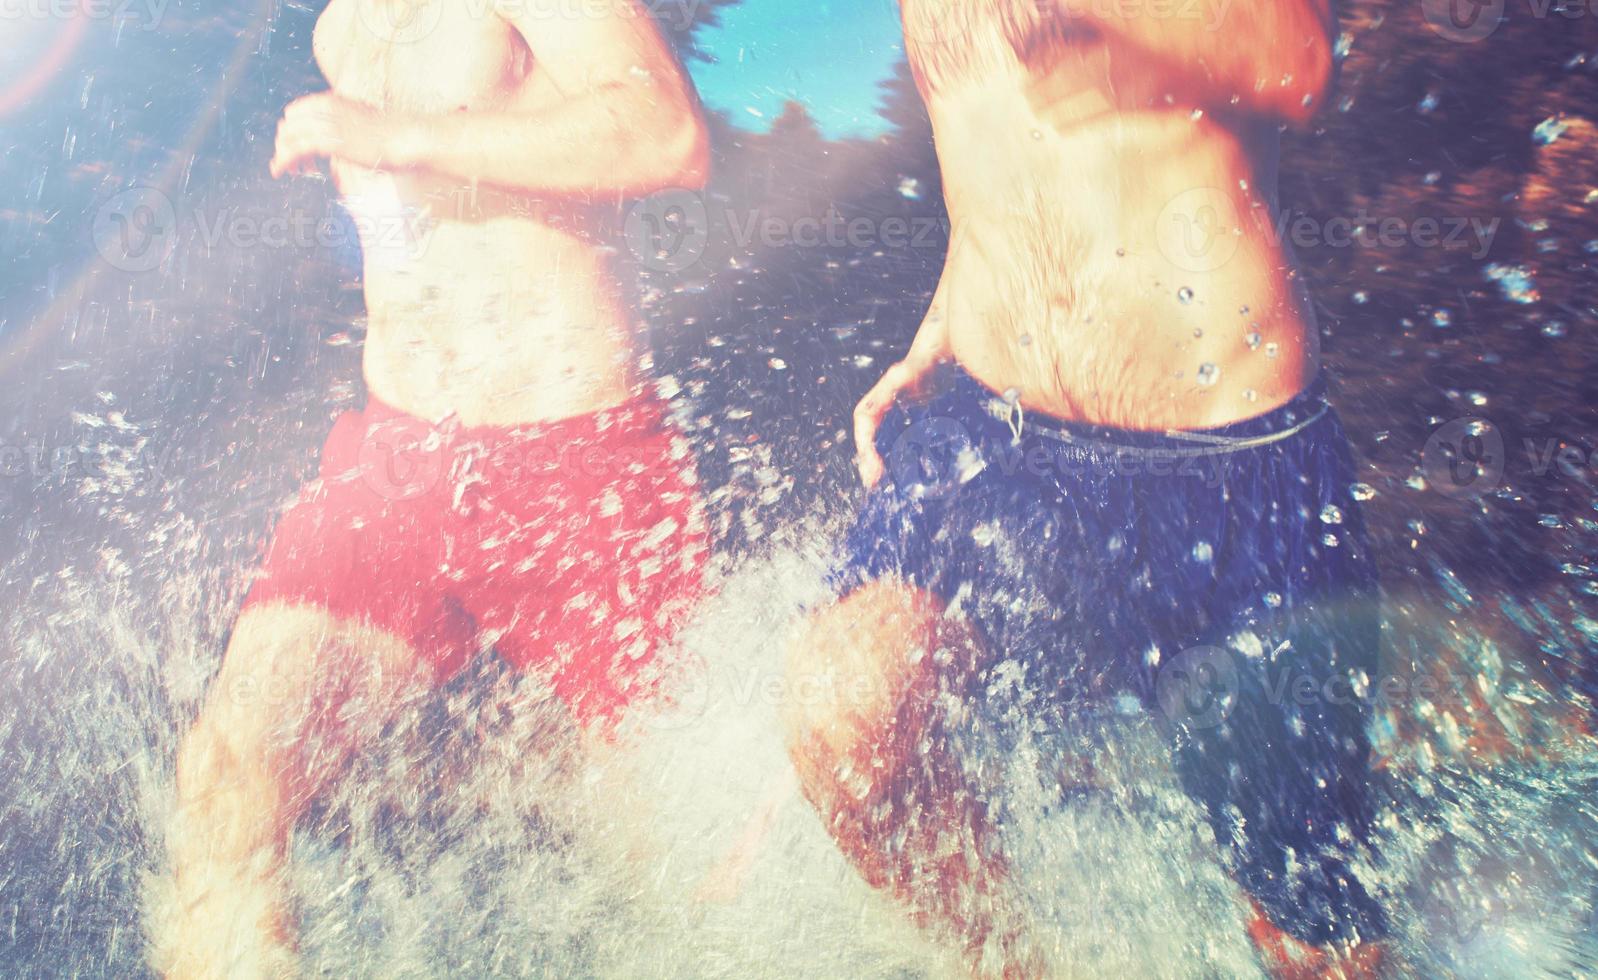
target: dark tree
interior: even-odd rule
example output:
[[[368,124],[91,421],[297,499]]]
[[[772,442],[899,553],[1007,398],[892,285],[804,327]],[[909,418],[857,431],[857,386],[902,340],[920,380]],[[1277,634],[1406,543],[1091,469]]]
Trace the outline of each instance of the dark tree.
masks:
[[[720,11],[741,1],[739,0],[642,0],[647,9],[654,15],[685,62],[714,61],[713,57],[697,45],[697,38],[704,29],[720,26]]]

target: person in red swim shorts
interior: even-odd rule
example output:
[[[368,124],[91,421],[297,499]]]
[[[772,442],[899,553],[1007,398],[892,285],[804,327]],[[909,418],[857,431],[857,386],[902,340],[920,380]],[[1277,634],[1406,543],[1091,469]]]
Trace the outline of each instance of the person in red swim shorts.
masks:
[[[419,687],[441,682],[488,646],[516,667],[541,673],[584,730],[604,734],[629,706],[653,695],[660,649],[699,591],[707,544],[688,450],[637,377],[632,322],[594,218],[626,197],[703,184],[708,154],[704,117],[678,63],[640,0],[598,0],[575,7],[555,0],[332,0],[315,26],[314,53],[331,89],[291,102],[279,123],[271,171],[279,177],[326,165],[361,234],[369,328],[363,359],[368,405],[337,420],[314,479],[281,518],[200,715],[181,741],[177,763],[178,822],[168,836],[172,871],[155,941],[157,967],[170,977],[296,975],[296,937],[281,880],[290,831],[299,815]]]
[[[344,621],[363,620],[403,639],[441,677],[455,673],[486,642],[514,667],[542,671],[580,724],[614,721],[629,702],[654,694],[648,669],[655,649],[675,632],[696,594],[707,541],[686,441],[671,433],[657,401],[645,396],[601,412],[515,427],[430,424],[377,401],[339,419],[324,448],[318,478],[281,519],[245,610],[307,604]]]

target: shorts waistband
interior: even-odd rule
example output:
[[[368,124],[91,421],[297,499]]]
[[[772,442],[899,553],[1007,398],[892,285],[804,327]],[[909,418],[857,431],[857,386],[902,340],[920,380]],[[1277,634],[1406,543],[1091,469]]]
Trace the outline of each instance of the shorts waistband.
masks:
[[[1258,416],[1217,427],[1188,430],[1134,430],[1067,420],[1041,413],[1025,411],[1018,401],[996,394],[962,370],[955,381],[956,389],[976,402],[987,417],[1006,424],[1015,440],[1034,435],[1090,453],[1154,455],[1164,457],[1198,457],[1240,452],[1281,443],[1313,427],[1331,414],[1324,375],[1320,375],[1289,402]]]
[[[430,420],[394,406],[370,393],[360,415],[368,428],[400,420],[408,427],[437,434],[445,443],[468,442],[490,442],[529,439],[578,439],[602,434],[615,435],[661,427],[667,415],[667,406],[655,393],[645,391],[619,404],[581,414],[509,424],[466,425],[453,413],[436,420]]]

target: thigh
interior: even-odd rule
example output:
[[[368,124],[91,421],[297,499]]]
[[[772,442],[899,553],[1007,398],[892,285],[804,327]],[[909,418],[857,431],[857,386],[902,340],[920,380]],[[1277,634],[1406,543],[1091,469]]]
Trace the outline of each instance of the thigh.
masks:
[[[324,475],[301,491],[301,499],[279,518],[245,604],[245,615],[235,632],[249,637],[254,613],[263,607],[298,607],[302,616],[319,612],[326,622],[364,626],[396,637],[447,672],[461,667],[472,651],[475,628],[452,594],[454,585],[446,573],[452,539],[457,536],[454,514],[437,500],[385,492],[386,485],[356,469],[339,472],[340,460],[354,451],[337,447],[337,431],[323,458]],[[271,647],[273,641],[251,638],[250,643]]]
[[[1186,791],[1204,806],[1220,843],[1230,848],[1235,874],[1276,923],[1299,940],[1320,944],[1358,934],[1370,939],[1384,928],[1381,913],[1352,870],[1370,831],[1368,708],[1363,651],[1374,650],[1378,635],[1374,614],[1312,603],[1294,611],[1274,630],[1252,633],[1243,645],[1196,647],[1165,667],[1157,683],[1158,709],[1174,729],[1177,768]]]
[[[470,567],[463,593],[466,610],[475,618],[484,636],[513,667],[547,673],[556,692],[582,723],[614,718],[630,704],[654,695],[665,666],[657,661],[703,596],[709,543],[697,490],[668,456],[669,441],[663,435],[628,446],[627,463],[601,469],[585,482],[560,473],[555,479],[510,481],[493,489],[496,501],[505,504],[504,523],[487,525],[491,532],[477,549],[483,559]]]
[[[439,676],[436,665],[403,637],[361,621],[339,618],[314,605],[275,602],[256,605],[244,612],[235,626],[220,670],[207,697],[200,723],[234,761],[249,760],[283,779],[296,797],[313,796],[359,746],[372,740],[401,707],[428,690]]]
[[[942,602],[930,593],[897,579],[882,579],[865,584],[834,603],[811,614],[788,652],[782,709],[786,730],[802,764],[879,742],[906,700],[935,683],[935,640],[945,612]]]

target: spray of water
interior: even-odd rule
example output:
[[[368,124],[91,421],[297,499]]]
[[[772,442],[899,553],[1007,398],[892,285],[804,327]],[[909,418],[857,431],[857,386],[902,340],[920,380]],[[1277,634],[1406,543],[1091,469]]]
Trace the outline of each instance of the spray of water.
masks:
[[[782,739],[783,639],[823,590],[817,549],[787,548],[722,568],[718,589],[682,636],[675,701],[632,717],[615,743],[596,749],[574,731],[536,679],[504,671],[490,659],[446,687],[420,696],[296,828],[289,870],[307,970],[347,976],[934,976],[959,974],[960,958],[860,881],[795,787]],[[175,748],[214,671],[235,597],[207,569],[208,538],[171,514],[143,528],[174,570],[155,599],[137,595],[119,562],[32,578],[5,633],[10,653],[0,731],[6,753],[3,836],[8,891],[29,896],[10,908],[8,959],[25,973],[134,975],[159,953],[167,834],[183,832],[172,803]],[[976,758],[1003,824],[1000,846],[1015,874],[1010,897],[1033,946],[1062,975],[1253,976],[1261,969],[1245,934],[1246,900],[1227,873],[1203,817],[1176,786],[1160,736],[1142,713],[1108,714],[1069,728],[1031,723],[1024,697],[993,697],[1006,711],[976,712],[961,749]],[[1378,854],[1364,870],[1393,913],[1403,960],[1426,976],[1577,976],[1598,964],[1593,936],[1598,857],[1598,770],[1590,756],[1472,768],[1448,750],[1448,725],[1436,723],[1437,739],[1388,740],[1395,763],[1384,773]],[[1493,643],[1436,621],[1425,638],[1481,665],[1494,659]],[[1548,703],[1540,691],[1500,683],[1485,669],[1466,683],[1490,701]],[[1094,786],[1063,795],[1052,759],[1090,755]],[[788,540],[826,541],[825,521],[810,521]],[[1439,718],[1448,710],[1432,702],[1405,706],[1408,715]]]

